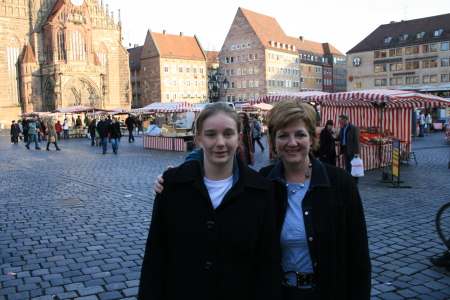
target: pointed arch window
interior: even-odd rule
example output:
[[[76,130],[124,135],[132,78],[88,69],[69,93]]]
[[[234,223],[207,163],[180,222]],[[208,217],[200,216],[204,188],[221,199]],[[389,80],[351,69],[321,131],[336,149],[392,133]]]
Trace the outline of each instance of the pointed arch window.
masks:
[[[65,43],[65,37],[64,32],[61,28],[57,33],[57,42],[58,56],[58,60],[66,60]]]
[[[75,31],[72,35],[70,39],[70,59],[73,60],[85,60],[86,58],[86,50],[85,41],[82,35],[79,31]]]

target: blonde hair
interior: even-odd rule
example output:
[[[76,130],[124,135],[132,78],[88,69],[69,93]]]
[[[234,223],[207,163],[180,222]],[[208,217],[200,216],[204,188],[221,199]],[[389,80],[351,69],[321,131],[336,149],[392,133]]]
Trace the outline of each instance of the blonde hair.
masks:
[[[300,119],[305,122],[311,141],[311,150],[315,150],[318,146],[318,138],[316,132],[316,127],[315,123],[316,117],[316,113],[313,107],[306,103],[296,103],[291,101],[283,100],[284,101],[277,102],[267,114],[267,121],[269,134],[268,139],[269,147],[272,154],[276,154],[275,144],[276,146],[276,133],[280,130],[286,128],[290,122]]]

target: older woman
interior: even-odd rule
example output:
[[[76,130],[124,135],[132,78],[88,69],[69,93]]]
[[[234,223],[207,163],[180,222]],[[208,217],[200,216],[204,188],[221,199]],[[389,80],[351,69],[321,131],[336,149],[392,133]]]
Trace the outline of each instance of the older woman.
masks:
[[[62,150],[58,147],[57,142],[57,134],[56,130],[55,125],[51,117],[44,119],[44,121],[48,136],[48,140],[46,150],[50,152],[49,145],[50,147],[50,143],[53,143],[55,146],[57,151],[58,150]]]
[[[283,289],[283,300],[351,299],[358,300],[370,300],[371,282],[371,268],[365,219],[362,204],[358,190],[352,177],[346,170],[320,162],[309,152],[318,146],[315,122],[316,116],[314,108],[307,104],[282,101],[275,104],[267,115],[269,135],[268,139],[270,151],[281,159],[275,164],[261,169],[259,173],[274,183],[277,206],[277,230],[280,234],[281,259],[280,263],[283,271],[280,281]],[[159,178],[154,192],[161,192],[163,179]]]

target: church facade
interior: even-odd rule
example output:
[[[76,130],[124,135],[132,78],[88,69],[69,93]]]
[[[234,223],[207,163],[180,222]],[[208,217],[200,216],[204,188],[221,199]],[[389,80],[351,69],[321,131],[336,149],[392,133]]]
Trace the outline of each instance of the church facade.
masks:
[[[131,108],[130,74],[128,63],[128,52],[122,45],[120,10],[116,24],[113,12],[109,13],[108,6],[95,0],[5,0],[0,3],[0,72],[2,79],[0,83],[0,122],[8,126],[19,114],[34,112],[46,112],[65,107],[77,105],[94,106],[108,109],[118,107]]]

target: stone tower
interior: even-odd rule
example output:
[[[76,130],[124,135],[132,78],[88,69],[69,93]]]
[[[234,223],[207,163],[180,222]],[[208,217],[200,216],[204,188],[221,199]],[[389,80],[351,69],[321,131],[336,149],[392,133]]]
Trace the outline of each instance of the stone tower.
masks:
[[[34,111],[49,111],[73,105],[93,106],[106,108],[123,107],[130,107],[130,80],[128,64],[128,53],[122,45],[120,10],[117,23],[114,19],[114,14],[109,12],[108,6],[95,0],[5,0],[0,3],[0,63],[0,73],[4,79],[0,81],[0,121],[8,126],[12,119],[17,119],[17,115]]]

